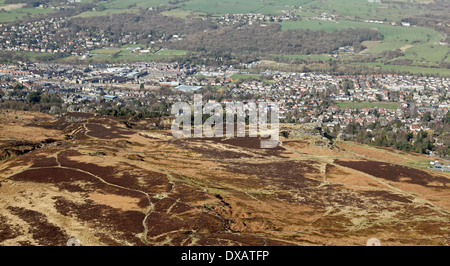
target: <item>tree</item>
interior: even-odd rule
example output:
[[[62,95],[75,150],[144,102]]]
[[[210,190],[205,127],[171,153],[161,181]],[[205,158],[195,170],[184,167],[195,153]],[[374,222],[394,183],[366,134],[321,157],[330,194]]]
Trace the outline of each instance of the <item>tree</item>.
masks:
[[[432,120],[431,113],[429,112],[427,112],[423,115],[422,120],[424,122],[430,122]]]
[[[447,112],[447,113],[443,120],[445,124],[450,124],[450,112]]]
[[[40,103],[41,99],[41,93],[39,92],[33,92],[29,94],[27,98],[27,102],[31,104],[33,104]]]
[[[357,127],[356,123],[352,122],[348,124],[346,129],[347,133],[353,135],[357,133],[358,131],[358,125]]]
[[[419,140],[423,140],[427,138],[428,137],[428,133],[422,130],[418,133],[417,138]]]

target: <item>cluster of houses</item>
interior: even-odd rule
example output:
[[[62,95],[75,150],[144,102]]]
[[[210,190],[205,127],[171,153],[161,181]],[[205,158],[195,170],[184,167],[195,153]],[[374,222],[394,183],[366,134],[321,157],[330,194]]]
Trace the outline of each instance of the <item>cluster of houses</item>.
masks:
[[[112,39],[103,31],[90,31],[87,29],[80,29],[76,32],[72,33],[66,32],[69,30],[70,18],[66,17],[56,17],[49,19],[45,19],[27,22],[21,22],[10,24],[0,24],[0,51],[17,52],[29,52],[51,54],[62,54],[65,56],[81,56],[86,58],[90,56],[90,51],[106,47],[115,47],[120,43],[129,43],[134,44],[131,35],[121,34]],[[169,41],[177,41],[182,40],[186,36],[181,34],[180,35],[162,36],[158,41],[163,43],[166,39]],[[143,54],[148,54],[154,51],[149,49],[134,48],[133,52]],[[155,45],[155,40],[150,43]]]
[[[14,83],[21,83],[30,91],[44,91],[60,94],[69,111],[92,110],[98,109],[99,102],[106,101],[119,105],[133,105],[146,106],[157,101],[169,104],[186,99],[186,95],[203,88],[216,92],[221,91],[219,101],[223,104],[234,101],[251,101],[266,102],[270,105],[277,104],[280,109],[280,118],[293,122],[310,122],[319,124],[323,127],[344,129],[351,123],[366,125],[378,122],[385,124],[400,120],[405,129],[414,132],[430,130],[428,121],[423,118],[428,114],[432,120],[441,122],[450,109],[450,78],[444,78],[397,75],[337,76],[318,73],[288,73],[273,71],[261,72],[259,78],[249,75],[247,79],[243,69],[237,69],[231,66],[209,67],[205,66],[158,63],[125,64],[121,65],[100,65],[78,66],[40,63],[24,63],[20,65],[0,65],[0,84],[3,91],[3,99],[15,99],[7,92]],[[161,87],[167,87],[166,93],[154,93]],[[437,140],[436,145],[445,146]],[[219,99],[204,99],[214,101]]]
[[[294,12],[298,11],[298,7],[295,7],[291,10],[283,10],[282,15],[269,15],[258,13],[234,14],[226,14],[221,16],[217,18],[217,23],[224,25],[234,25],[236,24],[241,25],[246,24],[250,25],[259,24],[264,25],[261,23],[272,22],[279,22],[297,19],[299,17]]]
[[[70,19],[65,17],[54,17],[56,18],[38,20],[29,22],[12,24],[0,24],[0,51],[16,51],[54,54],[59,53],[71,55],[81,55],[93,49],[111,45],[111,40],[106,37],[104,33],[98,32],[89,32],[81,30],[75,34],[64,34],[67,23]]]

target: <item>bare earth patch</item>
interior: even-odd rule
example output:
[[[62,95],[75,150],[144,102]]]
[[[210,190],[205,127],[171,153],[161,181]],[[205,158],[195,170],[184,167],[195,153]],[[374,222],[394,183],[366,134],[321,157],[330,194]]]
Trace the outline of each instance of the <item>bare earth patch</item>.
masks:
[[[139,199],[131,197],[108,194],[94,193],[89,196],[93,201],[94,201],[99,204],[103,205],[107,205],[111,207],[116,209],[120,209],[126,211],[142,211],[142,208],[139,207]]]
[[[6,11],[11,11],[17,9],[19,9],[26,5],[27,4],[9,4],[11,5],[1,6],[0,9],[2,9]]]

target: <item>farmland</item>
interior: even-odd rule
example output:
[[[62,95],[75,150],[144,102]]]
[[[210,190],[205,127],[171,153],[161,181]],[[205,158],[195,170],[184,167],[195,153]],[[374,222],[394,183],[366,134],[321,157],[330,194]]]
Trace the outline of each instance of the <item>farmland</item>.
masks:
[[[309,12],[304,14],[308,16],[312,14],[319,14],[323,12],[331,12],[344,16],[353,17],[357,16],[364,17],[369,17],[373,19],[383,19],[394,20],[399,18],[406,14],[421,12],[411,6],[403,5],[389,1],[386,3],[371,3],[366,0],[330,0],[318,2],[319,1],[303,0],[298,1],[292,0],[270,1],[248,0],[250,1],[230,0],[217,0],[213,1],[201,0],[191,0],[180,5],[181,9],[206,12],[218,15],[229,13],[259,13],[273,15],[281,15],[283,10],[288,10],[294,7],[302,7],[302,11]],[[302,12],[297,14],[302,14]]]
[[[168,5],[168,1],[160,0],[132,0],[128,1],[114,0],[113,1],[103,2],[101,5],[102,8],[100,10],[96,10],[88,11],[82,13],[77,17],[84,17],[101,16],[114,14],[135,12],[141,9],[147,9],[151,7],[166,6]]]
[[[399,72],[426,75],[437,75],[448,76],[450,73],[449,69],[433,68],[429,67],[409,66],[397,65],[393,65],[378,63],[358,63],[358,64],[370,67],[374,69],[381,69],[386,70],[392,72]]]
[[[293,7],[294,6],[300,6],[311,1],[307,0],[293,0],[271,1],[247,0],[249,1],[233,0],[210,1],[206,0],[190,0],[182,5],[182,9],[212,13],[217,15],[229,13],[250,13],[277,14],[282,14],[282,10],[285,10]]]
[[[366,0],[345,0],[341,1],[335,0],[327,0],[320,4],[316,1],[306,0],[261,1],[257,0],[242,1],[238,0],[215,0],[211,1],[203,0],[190,0],[171,5],[178,8],[178,10],[166,14],[184,17],[192,12],[208,13],[216,16],[231,13],[259,13],[271,15],[281,15],[283,11],[290,10],[297,6],[302,8],[298,14],[304,16],[311,16],[325,12],[333,12],[343,16],[352,17],[369,17],[373,19],[381,19],[396,20],[407,14],[418,13],[418,9],[410,5],[403,5],[398,1],[394,3],[390,2],[384,3],[370,3]],[[162,8],[170,6],[169,1],[159,0],[139,0],[125,1],[114,0],[107,2],[101,2],[102,6],[107,10],[101,11],[87,12],[81,16],[100,15],[144,9],[161,7]],[[86,3],[92,1],[82,1]]]
[[[0,5],[0,23],[11,22],[23,19],[24,18],[30,18],[35,16],[49,14],[55,12],[55,11],[50,9],[36,8],[22,8],[8,9],[7,6]],[[2,8],[8,11],[1,11]]]
[[[375,2],[371,3],[364,0],[328,0],[321,4],[320,4],[315,1],[309,1],[304,7],[317,13],[322,12],[332,12],[339,15],[352,18],[367,18],[371,19],[395,21],[407,14],[413,14],[421,12],[420,9],[414,8],[414,5],[400,5],[398,1],[383,1],[383,3],[379,3]]]
[[[280,57],[288,59],[318,59],[324,61],[330,60],[334,60],[334,58],[327,55],[285,55],[287,54],[281,55],[275,54],[271,54],[268,56],[275,57]]]

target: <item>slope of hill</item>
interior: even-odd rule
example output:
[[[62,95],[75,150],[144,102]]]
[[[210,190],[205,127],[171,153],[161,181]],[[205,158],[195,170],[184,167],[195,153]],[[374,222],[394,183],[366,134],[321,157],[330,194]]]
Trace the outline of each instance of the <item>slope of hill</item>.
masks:
[[[371,148],[346,142],[331,145],[319,137],[306,133],[300,138],[283,139],[283,145],[273,150],[260,150],[258,139],[174,139],[168,130],[153,130],[154,124],[167,125],[169,121],[157,120],[130,120],[82,114],[69,114],[56,118],[40,114],[10,111],[0,114],[0,123],[11,131],[0,133],[0,142],[4,155],[0,164],[0,222],[0,245],[65,245],[69,238],[75,237],[84,245],[364,245],[369,238],[377,237],[383,245],[449,245],[450,201],[449,176],[414,167],[412,162],[427,161],[427,157],[388,150]],[[20,153],[6,152],[19,147],[24,140],[35,143],[35,149],[25,149]],[[35,132],[33,139],[28,139],[28,132]]]
[[[227,64],[253,59],[274,59],[273,53],[277,53],[277,60],[300,65],[315,63],[322,64],[319,71],[351,72],[355,68],[370,72],[397,72],[448,76],[450,64],[449,36],[450,32],[450,6],[443,0],[399,1],[339,0],[304,0],[258,1],[214,0],[192,0],[168,1],[162,0],[136,0],[82,1],[78,3],[59,3],[52,1],[35,2],[27,0],[0,0],[0,23],[15,23],[54,18],[71,17],[71,26],[58,31],[57,38],[79,31],[75,25],[88,27],[90,32],[102,32],[114,39],[111,44],[107,41],[94,47],[83,42],[74,46],[79,49],[65,54],[40,57],[30,52],[23,52],[20,47],[3,47],[7,51],[21,51],[18,56],[8,56],[28,60],[59,60],[62,56],[67,63],[79,62],[74,54],[81,55],[111,45],[117,48],[124,44],[136,44],[156,52],[161,47],[185,51],[181,56],[164,56],[150,55],[140,58],[125,53],[107,55],[94,53],[87,63],[124,62],[170,60],[202,61],[197,58],[213,57],[210,61],[232,57]],[[329,59],[324,60],[307,56],[311,54],[325,56],[332,55],[337,58],[337,68],[328,66]],[[284,30],[295,30],[286,33],[270,32],[259,24],[275,29],[281,24]],[[206,28],[197,29],[192,25],[202,23],[194,20],[199,18],[209,22]],[[179,20],[147,20],[157,14]],[[359,37],[355,29],[371,34],[371,38]],[[118,35],[130,35],[132,40],[117,40]],[[26,38],[19,41],[20,45],[36,42]],[[184,37],[176,43],[170,38],[175,35]],[[155,22],[171,25],[169,29]],[[231,42],[224,42],[221,38],[228,38]],[[58,44],[51,44],[52,49],[57,48]],[[354,31],[347,35],[344,30]],[[319,39],[318,44],[310,39]],[[96,40],[100,36],[89,36]],[[339,52],[338,48],[343,48],[344,53]],[[318,37],[321,33],[328,38]],[[124,22],[117,27],[117,21]],[[374,38],[376,31],[380,36]],[[278,50],[273,46],[281,46]]]

